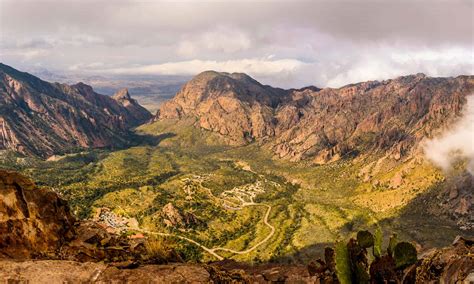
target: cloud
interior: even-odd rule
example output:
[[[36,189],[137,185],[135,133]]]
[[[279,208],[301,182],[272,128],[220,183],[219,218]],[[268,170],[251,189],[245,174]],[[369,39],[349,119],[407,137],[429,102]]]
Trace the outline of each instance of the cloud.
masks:
[[[205,52],[215,52],[230,53],[230,54],[251,48],[251,40],[249,36],[241,30],[227,27],[219,27],[219,28],[199,34],[198,36],[193,36],[187,37],[178,44],[178,49],[177,53],[186,57],[198,56]]]
[[[348,83],[352,83],[370,80],[382,80],[409,74],[424,73],[430,76],[439,76],[444,77],[465,74],[474,74],[474,58],[471,50],[467,48],[451,47],[442,47],[437,49],[419,48],[405,48],[398,46],[380,46],[376,49],[371,47],[346,61],[338,60],[343,65],[338,65],[334,72],[327,75],[328,80],[322,84],[334,87],[338,87]]]
[[[432,76],[451,76],[473,73],[473,56],[474,28],[472,24],[473,1],[457,0],[378,0],[254,1],[143,1],[122,0],[118,1],[92,0],[49,0],[0,0],[0,50],[3,62],[21,69],[36,65],[58,70],[67,70],[73,66],[80,66],[76,72],[97,72],[111,69],[137,73],[152,72],[189,74],[193,71],[212,68],[251,73],[264,83],[285,87],[298,87],[309,84],[336,87],[353,82],[387,78],[412,73],[422,72]],[[95,62],[103,62],[104,66],[97,68]],[[269,66],[276,67],[275,71],[268,70]],[[293,69],[295,61],[300,63]],[[239,69],[229,70],[231,66]]]
[[[424,150],[426,157],[436,165],[445,171],[449,171],[452,167],[453,163],[461,158],[467,159],[468,163],[467,170],[474,176],[474,95],[467,96],[467,103],[464,110],[463,115],[459,121],[448,131],[442,135],[427,142]]]
[[[141,66],[122,68],[109,69],[101,70],[101,72],[118,74],[151,75],[193,75],[208,70],[212,70],[224,72],[245,72],[251,75],[258,76],[267,76],[285,73],[293,73],[297,72],[307,64],[298,60],[290,59],[269,60],[267,59],[242,59],[240,60],[214,61],[210,60],[194,60]]]

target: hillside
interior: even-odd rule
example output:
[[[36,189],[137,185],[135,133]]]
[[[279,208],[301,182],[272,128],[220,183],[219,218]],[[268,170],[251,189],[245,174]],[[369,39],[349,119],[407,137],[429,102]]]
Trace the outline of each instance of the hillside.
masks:
[[[126,93],[120,94],[113,98],[95,93],[91,87],[82,83],[70,85],[55,83],[49,83],[29,74],[18,71],[4,64],[0,64],[0,149],[10,150],[24,154],[33,154],[45,157],[86,148],[117,147],[129,144],[130,129],[149,120],[151,115]]]
[[[347,155],[351,156],[380,154],[389,155],[397,160],[413,154],[422,140],[433,136],[436,132],[459,115],[468,95],[474,91],[474,76],[461,76],[454,78],[432,78],[419,74],[379,82],[373,81],[354,84],[337,89],[304,88],[300,90],[283,90],[262,85],[247,75],[235,73],[231,74],[208,71],[198,75],[184,86],[172,100],[162,105],[155,119],[196,117],[198,127],[218,133],[224,138],[240,145],[256,141],[269,147],[278,157],[296,161],[309,159],[316,163],[325,163],[337,160]]]
[[[166,236],[176,241],[176,248],[187,260],[212,261],[228,258],[251,263],[272,262],[305,262],[323,253],[323,248],[339,239],[352,237],[358,230],[380,228],[386,236],[397,232],[403,239],[415,242],[421,251],[448,245],[456,235],[474,237],[472,214],[472,177],[465,169],[466,160],[458,160],[451,172],[443,172],[426,159],[423,152],[423,142],[453,125],[463,113],[467,96],[472,90],[472,77],[432,78],[421,75],[408,76],[386,81],[360,83],[337,89],[319,89],[315,87],[285,90],[262,85],[244,74],[205,72],[187,83],[174,99],[164,104],[153,121],[137,126],[133,135],[154,139],[139,139],[134,146],[119,150],[91,148],[46,160],[30,155],[22,156],[12,152],[1,153],[0,167],[17,170],[33,177],[41,188],[52,188],[68,200],[74,215],[81,220],[95,220],[114,232],[127,235],[138,233],[154,236]],[[127,90],[122,90],[114,98],[130,111],[135,108]],[[91,92],[87,98],[103,98]]]

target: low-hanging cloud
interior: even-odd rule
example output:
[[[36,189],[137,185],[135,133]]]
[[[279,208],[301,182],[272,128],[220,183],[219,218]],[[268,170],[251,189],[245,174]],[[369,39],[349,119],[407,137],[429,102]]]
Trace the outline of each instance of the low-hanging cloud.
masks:
[[[259,75],[263,76],[284,73],[290,73],[298,71],[301,68],[305,66],[305,63],[294,59],[281,59],[277,60],[265,59],[257,59],[228,60],[226,61],[200,60],[194,60],[177,62],[173,62],[135,67],[110,69],[102,71],[106,73],[124,74],[159,75],[193,75],[206,70],[212,70],[224,72],[244,72],[253,75]]]
[[[428,141],[425,147],[425,153],[428,159],[445,171],[449,171],[452,167],[453,163],[458,160],[463,158],[468,160],[467,170],[474,176],[474,95],[472,95],[467,97],[467,103],[465,107],[463,115],[459,121],[454,125],[452,129],[448,131],[439,137]]]

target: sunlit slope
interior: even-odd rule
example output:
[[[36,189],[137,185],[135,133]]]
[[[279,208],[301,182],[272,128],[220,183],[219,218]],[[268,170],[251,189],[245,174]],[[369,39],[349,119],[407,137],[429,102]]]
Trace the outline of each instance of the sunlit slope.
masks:
[[[429,222],[412,214],[406,220],[399,218],[407,204],[435,189],[437,184],[445,178],[440,173],[421,159],[410,159],[391,164],[376,164],[382,157],[346,159],[320,166],[302,162],[297,163],[276,159],[266,147],[255,143],[239,147],[228,146],[214,133],[196,128],[192,119],[184,120],[164,120],[142,126],[136,131],[140,134],[156,137],[143,145],[115,152],[97,151],[73,155],[49,162],[33,161],[21,167],[44,185],[55,188],[70,200],[76,214],[83,218],[91,218],[99,207],[110,208],[116,215],[137,219],[140,231],[170,234],[176,240],[189,259],[216,260],[215,256],[183,238],[193,240],[221,257],[249,261],[260,261],[294,259],[307,259],[320,252],[323,246],[360,229],[380,225],[386,232],[396,231],[407,238],[422,242],[423,246],[439,245],[450,241],[459,231],[447,220]],[[184,216],[195,216],[189,223],[166,225],[167,216],[163,209],[170,203]],[[444,236],[434,235],[436,222],[443,222]],[[405,229],[421,226],[416,233]],[[364,175],[371,172],[370,179]]]

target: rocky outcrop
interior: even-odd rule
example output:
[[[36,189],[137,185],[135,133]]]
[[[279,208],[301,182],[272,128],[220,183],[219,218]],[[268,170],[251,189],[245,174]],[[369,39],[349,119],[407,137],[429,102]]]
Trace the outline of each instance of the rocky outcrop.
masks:
[[[195,215],[189,212],[182,213],[171,203],[167,203],[162,209],[162,213],[165,225],[171,227],[181,228],[190,227],[202,223]]]
[[[156,119],[195,117],[197,126],[218,133],[233,143],[244,144],[256,140],[272,149],[278,157],[296,161],[308,159],[320,164],[335,161],[346,156],[380,153],[399,160],[412,154],[423,139],[432,135],[459,115],[468,95],[474,92],[474,76],[461,76],[454,78],[431,78],[422,74],[400,77],[392,80],[367,82],[349,85],[338,89],[327,88],[322,90],[314,87],[300,89],[283,90],[262,85],[244,74],[231,74],[208,71],[197,76],[185,85],[175,98],[161,106]]]
[[[80,83],[71,86],[63,84],[45,82],[32,75],[18,71],[4,64],[0,64],[0,138],[0,150],[5,149],[25,154],[35,154],[42,157],[46,157],[82,148],[97,147],[110,147],[128,145],[130,136],[129,129],[147,121],[152,116],[128,96],[117,96],[116,99],[95,93],[90,86]]]
[[[162,265],[143,265],[132,267],[125,267],[115,264],[108,264],[101,262],[89,262],[81,263],[72,261],[58,260],[22,261],[0,260],[0,278],[9,283],[14,282],[54,283],[73,282],[102,283],[227,283],[338,283],[334,272],[330,274],[329,270],[334,268],[322,268],[313,264],[307,268],[302,265],[262,264],[253,266],[248,264],[231,261],[224,261],[207,265],[203,264],[186,264],[178,263]],[[377,271],[384,274],[377,274],[381,279],[374,279],[372,283],[383,283],[383,280],[404,283],[471,283],[474,279],[474,263],[472,258],[473,248],[472,241],[459,238],[450,247],[434,250],[428,253],[415,264],[405,269],[405,274],[396,274],[390,273],[391,267],[384,265],[380,266]],[[320,262],[327,266],[326,262]],[[397,278],[403,278],[402,282]],[[373,268],[372,273],[376,272]]]
[[[449,177],[441,186],[440,191],[436,194],[435,199],[438,201],[426,209],[434,215],[441,216],[446,216],[451,219],[455,220],[460,229],[466,231],[472,231],[474,228],[474,209],[473,202],[474,176],[466,172],[459,175]]]
[[[15,258],[32,258],[56,254],[60,247],[75,237],[74,228],[75,220],[71,214],[67,203],[61,199],[54,193],[50,191],[36,187],[30,180],[16,173],[0,170],[0,257]]]
[[[274,108],[278,106],[285,97],[287,91],[262,85],[245,74],[237,73],[220,73],[212,71],[207,71],[198,75],[185,85],[177,94],[174,99],[163,104],[157,114],[157,119],[172,118],[179,118],[193,116],[198,118],[198,127],[217,132],[230,140],[231,144],[241,145],[259,138],[274,136]]]
[[[210,279],[209,274],[203,266],[195,264],[148,265],[135,268],[122,269],[116,266],[108,264],[94,262],[80,263],[71,261],[51,260],[44,260],[42,261],[26,261],[22,262],[6,261],[0,261],[0,279],[7,283],[116,283],[203,283],[210,283]]]
[[[131,97],[127,88],[125,88],[118,91],[114,94],[112,98],[125,108],[128,112],[130,117],[133,118],[135,125],[137,125],[149,120],[152,118],[152,115],[134,99]]]
[[[412,154],[423,139],[432,135],[459,115],[468,95],[474,91],[474,77],[440,78],[431,78],[419,74],[380,82],[376,81],[346,86],[339,89],[326,89],[316,92],[306,91],[293,93],[298,99],[305,98],[306,103],[292,109],[285,106],[277,109],[277,115],[282,124],[277,126],[275,140],[272,146],[278,156],[292,160],[311,159],[320,164],[337,160],[344,156],[371,155],[378,153],[399,160]]]
[[[419,263],[416,273],[416,279],[417,283],[474,283],[474,260],[473,256],[474,252],[474,240],[470,240],[459,237],[454,240],[452,247],[448,247],[431,251],[425,254],[423,258]]]
[[[49,190],[37,187],[27,178],[15,172],[0,170],[0,258],[17,259],[58,259],[85,262],[90,261],[103,261],[111,263],[165,263],[169,261],[178,262],[182,261],[180,256],[171,249],[165,256],[156,254],[151,255],[147,251],[145,238],[135,238],[110,232],[107,225],[91,221],[77,222],[71,214],[68,204],[55,193]]]

